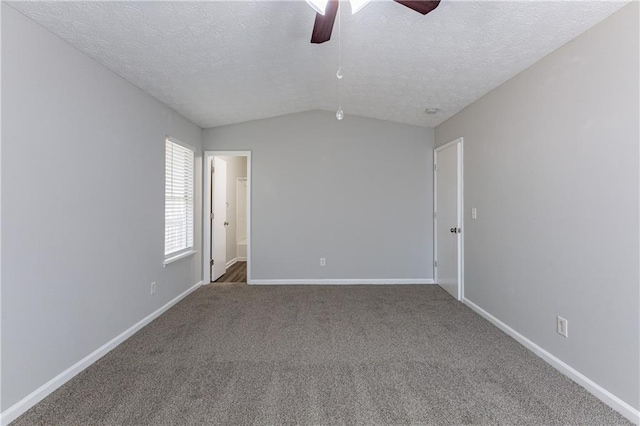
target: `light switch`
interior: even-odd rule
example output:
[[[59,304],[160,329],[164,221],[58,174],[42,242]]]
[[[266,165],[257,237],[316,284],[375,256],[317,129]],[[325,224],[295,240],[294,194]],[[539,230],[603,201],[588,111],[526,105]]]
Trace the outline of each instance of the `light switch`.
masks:
[[[477,210],[474,206],[471,210],[471,217],[473,220],[477,219]]]

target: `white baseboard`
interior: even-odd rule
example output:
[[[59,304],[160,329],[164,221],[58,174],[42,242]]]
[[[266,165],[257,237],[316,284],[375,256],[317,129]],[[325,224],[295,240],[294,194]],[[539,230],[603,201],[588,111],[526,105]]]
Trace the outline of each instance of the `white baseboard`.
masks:
[[[237,257],[231,260],[226,263],[226,268],[230,268],[232,266],[238,261],[238,259]]]
[[[0,425],[5,426],[11,422],[75,376],[105,355],[146,325],[148,324],[203,284],[202,280],[137,323],[61,373],[41,386],[33,392],[0,414]]]
[[[239,255],[236,259],[238,260],[236,261],[247,261],[247,257],[241,257]]]
[[[464,298],[463,303],[520,343],[562,373],[583,387],[603,402],[632,422],[636,424],[640,424],[640,411],[636,409],[599,385],[541,347],[507,325],[468,299]]]
[[[259,285],[382,285],[415,284],[434,284],[433,279],[428,279],[425,278],[421,279],[255,279],[249,280],[248,284]]]

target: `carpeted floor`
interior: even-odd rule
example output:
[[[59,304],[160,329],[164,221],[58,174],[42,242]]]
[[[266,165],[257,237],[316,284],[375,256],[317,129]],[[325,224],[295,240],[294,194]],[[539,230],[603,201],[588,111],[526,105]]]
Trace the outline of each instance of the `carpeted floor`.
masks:
[[[628,424],[625,419],[436,286],[248,286],[244,284],[214,284],[201,288],[19,418],[14,424],[91,425],[95,424],[164,425],[188,424],[245,425],[303,424],[324,425],[349,424],[408,424],[601,425]]]

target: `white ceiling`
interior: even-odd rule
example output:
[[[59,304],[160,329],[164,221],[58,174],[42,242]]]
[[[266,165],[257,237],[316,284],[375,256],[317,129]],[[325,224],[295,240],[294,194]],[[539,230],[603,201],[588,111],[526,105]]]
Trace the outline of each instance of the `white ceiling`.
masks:
[[[304,1],[220,1],[192,2],[11,2],[12,6],[200,126],[205,128],[315,109],[336,110],[338,103],[338,26],[336,21],[332,41],[316,46],[309,42],[315,14]],[[345,113],[429,127],[436,126],[489,91],[610,15],[627,2],[543,1],[460,1],[444,0],[436,10],[424,16],[390,0],[378,0],[352,16],[348,3],[343,5],[341,30],[342,82],[342,106]],[[441,111],[434,115],[424,114],[426,107],[437,107]]]

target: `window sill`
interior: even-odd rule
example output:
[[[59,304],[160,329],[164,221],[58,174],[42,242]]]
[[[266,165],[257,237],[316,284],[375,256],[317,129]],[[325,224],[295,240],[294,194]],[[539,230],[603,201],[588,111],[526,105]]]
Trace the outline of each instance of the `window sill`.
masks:
[[[193,255],[197,253],[197,251],[195,250],[190,250],[186,252],[184,252],[179,254],[165,259],[163,263],[163,267],[169,264],[179,260]]]

